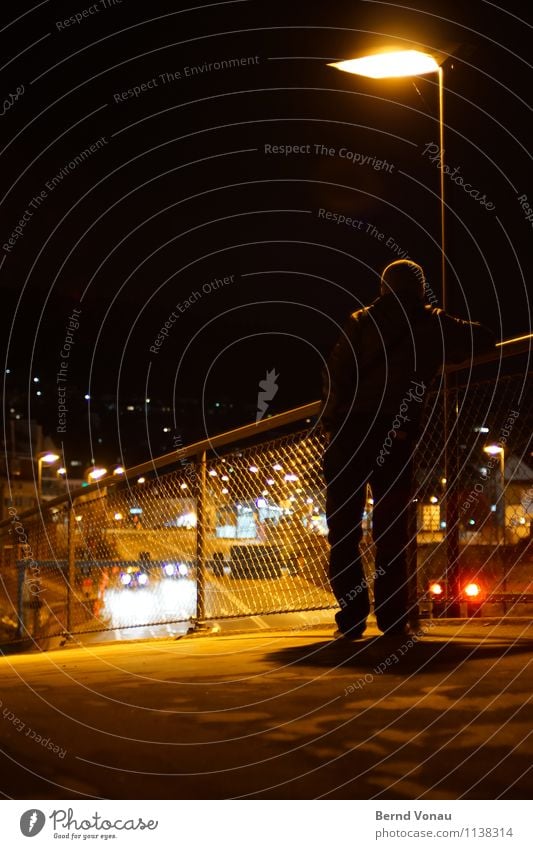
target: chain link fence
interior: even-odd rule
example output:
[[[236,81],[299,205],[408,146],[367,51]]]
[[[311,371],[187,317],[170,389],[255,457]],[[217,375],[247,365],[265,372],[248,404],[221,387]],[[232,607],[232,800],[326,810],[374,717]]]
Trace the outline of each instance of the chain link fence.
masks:
[[[12,506],[9,519],[0,525],[0,641],[165,624],[335,607],[327,576],[328,553],[324,484],[321,469],[325,438],[312,422],[306,430],[268,439],[268,428],[292,421],[293,428],[319,409],[317,404],[296,411],[260,423],[267,436],[263,442],[246,447],[246,438],[256,432],[252,425],[240,430],[229,447],[221,448],[226,439],[212,440],[129,472],[121,480],[106,480],[74,494],[72,499],[41,504],[41,511],[18,515]],[[501,597],[525,599],[531,590],[533,494],[531,371],[504,376],[497,373],[448,386],[446,414],[441,391],[430,396],[416,454],[413,548],[418,600],[436,605],[449,597],[450,569],[459,580],[459,593],[476,584],[479,602]],[[371,492],[363,518],[363,557],[370,584],[373,570]],[[456,556],[450,559],[450,542],[455,542]],[[446,468],[454,473],[447,481]]]

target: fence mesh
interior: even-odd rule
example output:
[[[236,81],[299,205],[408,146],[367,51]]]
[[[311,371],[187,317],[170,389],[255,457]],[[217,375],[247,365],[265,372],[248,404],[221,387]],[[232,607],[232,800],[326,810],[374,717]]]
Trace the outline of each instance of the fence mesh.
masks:
[[[204,467],[198,458],[177,463],[170,471],[133,478],[76,497],[73,502],[42,508],[42,513],[19,517],[12,508],[10,520],[0,526],[1,567],[0,620],[2,641],[29,636],[36,638],[61,634],[188,621],[197,617],[214,619],[334,607],[327,577],[328,548],[325,515],[325,489],[321,470],[324,440],[319,430],[311,429],[207,457]],[[531,373],[473,382],[450,391],[447,406],[459,413],[448,443],[457,454],[457,476],[449,482],[445,479],[445,425],[442,393],[430,397],[416,453],[415,492],[418,597],[423,598],[432,582],[443,581],[447,571],[445,538],[453,529],[458,535],[461,574],[465,583],[478,582],[486,599],[502,593],[526,594],[531,591],[532,562],[531,535],[533,504]],[[363,557],[369,581],[373,570],[371,492],[363,522]],[[447,528],[443,502],[452,490],[459,504],[457,528]]]

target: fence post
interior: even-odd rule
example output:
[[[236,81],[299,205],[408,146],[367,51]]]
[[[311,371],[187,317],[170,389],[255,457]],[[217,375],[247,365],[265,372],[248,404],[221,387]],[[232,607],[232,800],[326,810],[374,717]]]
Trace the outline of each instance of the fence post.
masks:
[[[198,457],[198,465],[196,483],[196,513],[197,517],[196,528],[196,572],[197,594],[196,616],[195,629],[201,628],[204,623],[205,615],[205,572],[206,560],[205,556],[206,542],[206,453],[204,450]]]
[[[73,619],[73,607],[75,595],[75,529],[76,525],[75,518],[75,503],[74,501],[68,510],[67,540],[68,544],[67,575],[67,613],[66,630],[69,635],[72,633]]]
[[[456,374],[446,375],[444,401],[445,470],[446,483],[445,496],[446,534],[445,538],[446,574],[446,583],[448,590],[448,598],[446,613],[448,617],[460,617],[460,576],[459,553],[458,466],[458,395]]]

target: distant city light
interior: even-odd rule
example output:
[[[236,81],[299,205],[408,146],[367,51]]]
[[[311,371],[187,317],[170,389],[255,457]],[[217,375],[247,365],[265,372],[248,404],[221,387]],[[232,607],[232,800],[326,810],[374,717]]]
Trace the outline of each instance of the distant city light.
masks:
[[[138,478],[137,481],[138,484],[142,484],[145,483],[146,480],[144,476],[142,476]]]
[[[467,596],[472,598],[476,597],[480,594],[481,590],[479,585],[473,582],[468,584],[467,584],[464,591]]]
[[[276,471],[282,471],[283,469],[283,468],[280,463],[275,463],[272,468]]]
[[[85,400],[90,400],[90,394],[86,393],[84,396]]]
[[[430,499],[429,499],[432,504],[434,504],[438,503],[438,498],[435,496],[431,496]]]
[[[252,465],[249,467],[249,471],[252,473],[257,473],[258,471],[258,467],[254,465]]]
[[[39,382],[39,378],[38,377],[34,377],[33,380],[34,383],[38,383]]]
[[[125,473],[125,469],[121,466],[118,466],[113,470],[113,474],[116,475],[121,475]]]

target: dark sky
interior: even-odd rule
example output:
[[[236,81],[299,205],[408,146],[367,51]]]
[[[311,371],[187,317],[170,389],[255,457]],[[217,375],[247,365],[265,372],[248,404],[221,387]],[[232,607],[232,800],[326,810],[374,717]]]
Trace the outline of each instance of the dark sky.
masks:
[[[382,266],[404,254],[421,262],[440,303],[439,170],[428,154],[438,145],[438,100],[435,74],[402,81],[370,81],[328,68],[325,63],[386,47],[413,47],[445,57],[445,161],[479,194],[477,199],[446,177],[449,306],[457,314],[487,322],[501,339],[530,331],[529,291],[533,221],[526,221],[527,203],[533,207],[530,152],[531,24],[523,19],[525,4],[464,3],[292,2],[138,3],[132,0],[62,3],[8,4],[2,8],[2,248],[0,252],[6,367],[11,369],[8,400],[40,377],[43,395],[37,400],[31,386],[30,399],[51,427],[57,417],[56,377],[72,309],[80,310],[64,382],[73,411],[67,422],[70,435],[86,427],[79,403],[82,393],[115,395],[120,405],[145,394],[173,405],[181,395],[198,399],[199,408],[222,397],[248,421],[260,381],[271,367],[279,373],[276,410],[317,398],[321,364],[347,314],[375,297]],[[177,316],[157,354],[149,350],[173,310]],[[326,211],[358,220],[355,228],[326,217]],[[276,145],[300,146],[288,156],[269,149]]]

